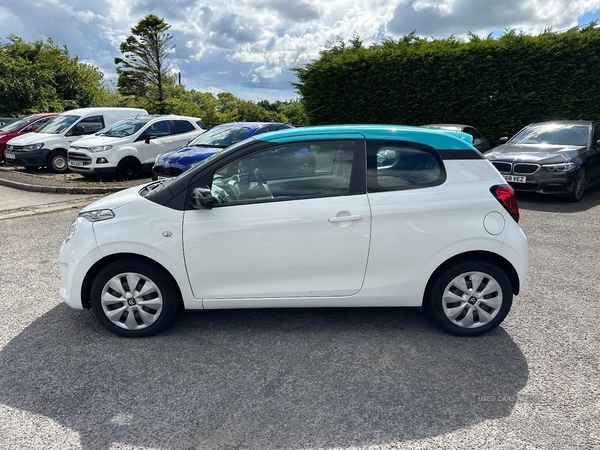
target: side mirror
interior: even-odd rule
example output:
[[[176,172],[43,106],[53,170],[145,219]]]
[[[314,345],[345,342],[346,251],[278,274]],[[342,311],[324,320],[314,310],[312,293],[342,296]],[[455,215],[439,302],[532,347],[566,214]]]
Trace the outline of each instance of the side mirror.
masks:
[[[507,137],[501,137],[498,142],[499,144],[503,144],[507,142],[509,138]]]
[[[156,134],[147,134],[145,138],[145,143],[148,144],[150,143],[150,140],[158,138]]]
[[[203,208],[208,209],[212,209],[214,202],[214,198],[211,191],[208,187],[201,187],[193,189],[191,196],[193,204],[194,209],[199,209]]]

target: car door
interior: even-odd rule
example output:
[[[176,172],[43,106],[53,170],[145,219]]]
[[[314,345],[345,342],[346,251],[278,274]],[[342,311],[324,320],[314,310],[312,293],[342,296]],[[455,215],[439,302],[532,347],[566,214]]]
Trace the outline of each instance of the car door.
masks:
[[[153,164],[156,158],[155,157],[173,147],[168,147],[171,143],[172,137],[170,125],[170,120],[164,119],[152,123],[143,131],[136,145],[138,147],[140,158],[143,164]],[[151,137],[147,143],[146,141],[146,137]]]
[[[360,291],[364,279],[370,239],[370,209],[365,191],[364,142],[355,140],[321,141],[297,144],[313,148],[319,155],[316,173],[291,178],[285,173],[270,172],[268,176],[261,171],[265,153],[288,145],[264,144],[269,148],[262,148],[234,159],[209,174],[206,179],[217,202],[212,209],[187,210],[184,215],[183,232],[184,255],[189,278],[195,297],[203,299],[206,308],[212,300],[241,299],[249,305],[255,299],[274,299],[272,306],[286,306],[285,298],[348,296]]]
[[[593,140],[592,145],[588,153],[587,159],[589,171],[588,178],[588,185],[594,185],[600,183],[600,145],[597,143],[600,142],[600,124],[595,124],[593,131]]]

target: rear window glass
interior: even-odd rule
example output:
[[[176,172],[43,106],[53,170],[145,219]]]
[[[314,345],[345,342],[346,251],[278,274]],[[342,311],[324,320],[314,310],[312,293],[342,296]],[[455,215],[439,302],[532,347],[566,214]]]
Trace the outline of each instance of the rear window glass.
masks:
[[[176,131],[176,134],[179,134],[188,132],[192,131],[196,129],[192,124],[191,122],[184,120],[174,120],[175,127]]]

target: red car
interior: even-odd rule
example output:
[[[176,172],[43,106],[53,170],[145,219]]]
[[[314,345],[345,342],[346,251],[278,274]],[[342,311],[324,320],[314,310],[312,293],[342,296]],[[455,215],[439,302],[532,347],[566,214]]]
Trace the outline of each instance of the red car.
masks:
[[[54,117],[58,115],[58,113],[41,113],[27,116],[21,119],[18,119],[3,126],[0,130],[0,161],[4,161],[4,152],[7,142],[13,138],[30,132],[36,131],[44,124]]]

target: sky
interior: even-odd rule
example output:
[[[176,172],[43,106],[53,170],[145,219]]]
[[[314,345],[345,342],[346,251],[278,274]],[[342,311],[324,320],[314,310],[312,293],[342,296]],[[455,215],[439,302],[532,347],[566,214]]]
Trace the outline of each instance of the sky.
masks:
[[[113,58],[121,56],[118,45],[131,34],[131,29],[147,14],[153,13],[169,23],[174,49],[167,59],[173,72],[181,73],[181,82],[186,88],[216,93],[225,91],[247,100],[288,101],[300,96],[290,83],[297,80],[291,68],[304,65],[319,58],[319,51],[340,39],[348,40],[357,35],[367,46],[387,38],[397,39],[415,30],[417,35],[432,38],[463,37],[470,31],[484,38],[491,33],[496,37],[508,28],[534,35],[548,28],[559,32],[600,19],[600,0],[287,0],[42,0],[0,0],[0,41],[5,42],[8,35],[15,35],[27,41],[44,40],[49,36],[56,45],[67,45],[71,55],[102,70],[108,82],[116,82],[116,66]]]

